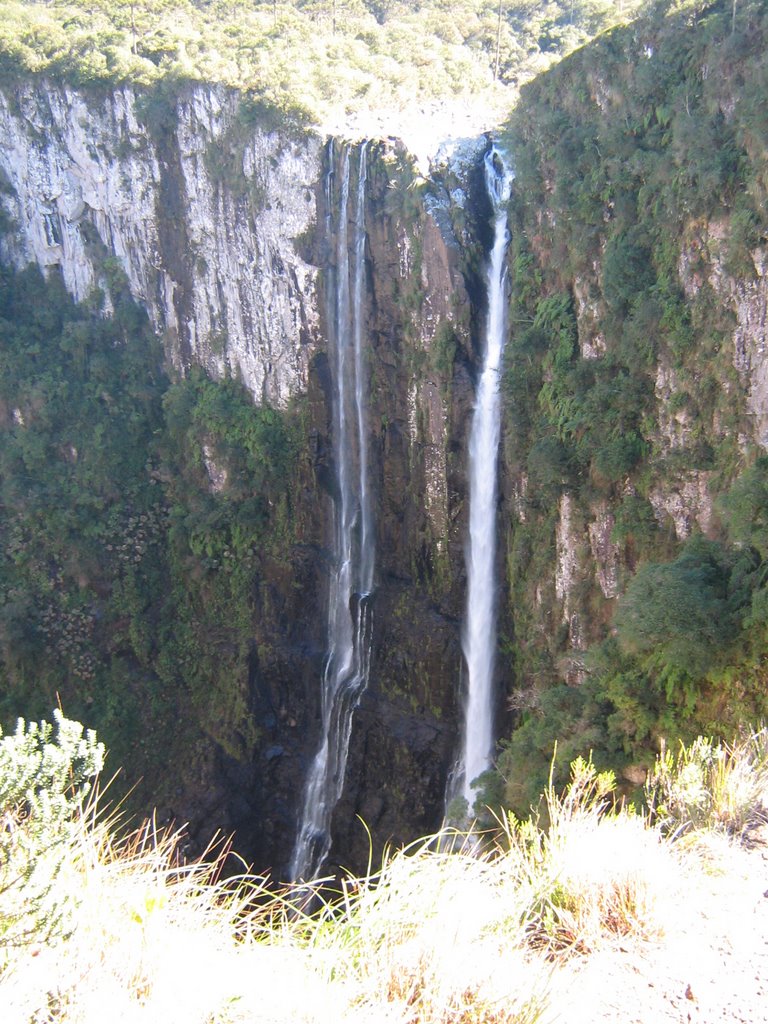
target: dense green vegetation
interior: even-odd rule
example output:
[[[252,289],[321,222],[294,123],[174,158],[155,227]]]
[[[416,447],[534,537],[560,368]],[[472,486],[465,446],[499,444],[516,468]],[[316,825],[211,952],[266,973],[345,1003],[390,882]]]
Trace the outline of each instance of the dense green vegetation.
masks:
[[[659,741],[733,730],[742,720],[768,713],[764,660],[768,651],[765,526],[766,463],[743,439],[753,436],[733,358],[734,305],[717,275],[730,275],[742,289],[757,278],[752,251],[767,241],[765,146],[768,128],[764,103],[768,14],[763,3],[713,4],[670,15],[662,10],[630,27],[609,33],[524,89],[509,130],[517,169],[514,209],[512,335],[506,358],[506,462],[511,473],[527,475],[526,521],[512,525],[508,542],[511,617],[516,638],[521,724],[500,758],[508,799],[522,811],[544,782],[555,739],[560,738],[558,765],[592,749],[601,764],[647,765]],[[558,504],[567,493],[577,534],[601,509],[608,512],[620,600],[606,600],[589,568],[570,600],[569,622],[552,593],[535,589],[553,574]],[[677,488],[688,494],[690,539],[679,541],[658,497]],[[708,539],[697,535],[695,489],[700,487],[721,499],[706,524]],[[583,633],[573,651],[574,614]]]
[[[115,311],[109,318],[100,315],[98,294],[89,307],[73,304],[56,273],[44,281],[37,270],[1,271],[0,289],[0,531],[5,539],[0,566],[0,717],[12,722],[18,714],[40,716],[60,697],[66,710],[97,725],[117,763],[140,765],[148,774],[168,756],[169,743],[183,743],[187,730],[212,734],[231,752],[256,741],[256,723],[241,711],[247,688],[252,610],[265,557],[286,557],[291,529],[290,483],[296,467],[297,418],[253,404],[245,389],[233,380],[213,382],[199,370],[172,384],[161,371],[163,356],[143,313],[134,305],[118,272],[108,266]]]
[[[37,3],[3,0],[0,6],[0,70],[9,75],[21,69],[63,75],[85,86],[133,81],[143,85],[193,80],[223,83],[241,88],[281,112],[305,121],[456,96],[472,97],[487,91],[494,79],[509,90],[607,27],[629,17],[640,5],[640,0],[626,0],[618,5],[601,0],[551,0],[547,2],[480,0],[307,0],[245,2],[241,0],[164,0],[160,3],[103,0]]]

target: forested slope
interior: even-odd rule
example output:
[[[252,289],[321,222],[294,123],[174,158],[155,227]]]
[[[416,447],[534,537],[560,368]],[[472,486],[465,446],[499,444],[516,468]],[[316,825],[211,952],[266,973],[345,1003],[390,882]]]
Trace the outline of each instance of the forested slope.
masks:
[[[161,347],[114,266],[110,293],[117,301],[113,316],[102,319],[91,307],[74,305],[55,274],[46,283],[37,271],[4,271],[0,280],[0,427],[2,431],[0,524],[4,541],[0,572],[0,714],[11,723],[18,714],[41,715],[58,702],[82,718],[98,723],[109,738],[111,770],[123,767],[130,787],[145,775],[153,791],[139,790],[135,805],[177,800],[193,760],[199,809],[215,798],[211,743],[232,766],[250,754],[261,730],[251,679],[261,632],[253,608],[266,598],[257,581],[283,571],[294,504],[289,493],[298,486],[297,415],[254,406],[246,390],[233,380],[216,383],[199,371],[171,384],[165,372]]]
[[[523,0],[500,4],[495,0],[308,0],[244,2],[240,0],[168,0],[158,3],[101,0],[43,3],[3,0],[0,27],[0,68],[9,76],[21,69],[65,77],[75,85],[112,86],[129,81],[144,86],[161,83],[169,91],[188,81],[230,85],[243,90],[270,109],[277,121],[334,123],[341,134],[350,117],[363,111],[372,116],[422,104],[449,104],[458,99],[474,111],[475,122],[493,124],[494,112],[510,105],[517,86],[599,32],[630,17],[640,6],[640,0],[626,0],[618,5],[601,0],[548,0],[544,4]]]

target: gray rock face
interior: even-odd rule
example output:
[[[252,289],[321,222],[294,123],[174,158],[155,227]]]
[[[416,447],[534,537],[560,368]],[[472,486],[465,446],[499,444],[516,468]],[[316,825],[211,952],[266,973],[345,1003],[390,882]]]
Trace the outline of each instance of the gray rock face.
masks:
[[[316,218],[316,186],[320,173],[320,140],[310,137],[297,141],[276,133],[238,125],[239,98],[233,92],[201,86],[183,95],[167,113],[165,130],[148,131],[141,98],[128,86],[96,98],[49,81],[44,88],[26,82],[0,92],[0,179],[3,183],[2,205],[17,229],[3,240],[1,255],[19,267],[33,261],[43,268],[58,267],[72,296],[82,301],[98,286],[108,294],[105,259],[116,260],[128,279],[133,296],[145,307],[156,330],[164,336],[169,360],[182,373],[194,361],[218,377],[228,371],[240,376],[255,397],[283,407],[292,395],[306,390],[308,362],[318,334],[315,268],[299,255],[296,240],[310,229]]]
[[[733,364],[745,394],[752,435],[749,439],[768,449],[768,251],[761,245],[750,253],[754,274],[735,278],[728,270],[726,260],[731,227],[727,220],[712,220],[703,225],[692,225],[689,229],[687,243],[682,250],[679,262],[680,279],[689,300],[706,283],[711,287],[725,308],[732,311],[735,322],[732,338],[733,350]],[[741,447],[747,439],[741,438]]]

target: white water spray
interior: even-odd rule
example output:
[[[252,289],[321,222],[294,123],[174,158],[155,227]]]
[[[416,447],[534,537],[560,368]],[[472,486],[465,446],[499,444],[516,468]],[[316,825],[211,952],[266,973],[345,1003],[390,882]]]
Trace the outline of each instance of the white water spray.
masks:
[[[342,792],[354,709],[367,685],[370,665],[371,613],[375,554],[373,520],[369,487],[363,341],[364,256],[365,244],[364,204],[366,181],[366,144],[362,144],[359,157],[357,197],[350,240],[348,219],[350,164],[348,148],[342,153],[338,210],[336,273],[328,288],[328,320],[334,372],[334,446],[338,491],[334,506],[334,566],[329,592],[328,650],[322,682],[321,711],[321,743],[308,774],[298,832],[290,867],[291,879],[309,881],[317,876],[331,848],[331,817]],[[326,226],[329,238],[333,233],[333,178],[334,156],[331,147],[326,185]]]
[[[470,512],[469,539],[466,556],[468,581],[467,608],[462,643],[468,674],[462,749],[455,782],[455,792],[466,799],[471,818],[476,795],[471,784],[491,766],[494,742],[493,727],[493,678],[496,642],[496,587],[495,570],[496,548],[497,464],[500,433],[499,380],[505,335],[506,252],[509,239],[506,208],[510,195],[513,175],[495,146],[485,156],[485,176],[486,188],[494,210],[494,240],[487,273],[488,314],[484,362],[478,385],[469,442],[469,492]]]

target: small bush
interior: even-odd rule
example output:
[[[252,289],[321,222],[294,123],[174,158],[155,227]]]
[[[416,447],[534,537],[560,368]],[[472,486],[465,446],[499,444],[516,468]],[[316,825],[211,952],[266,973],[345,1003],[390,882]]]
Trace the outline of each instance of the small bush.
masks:
[[[26,723],[20,719],[15,734],[0,739],[0,971],[12,948],[51,940],[66,933],[71,906],[65,888],[58,889],[56,883],[68,855],[73,827],[91,778],[101,770],[105,751],[91,730],[84,735],[83,726],[54,711],[55,727],[48,722]]]
[[[768,728],[764,727],[729,745],[700,736],[688,746],[681,744],[677,756],[667,749],[662,750],[646,783],[647,801],[665,832],[681,833],[690,830],[712,829],[736,836],[743,836],[752,828],[768,821]]]
[[[727,601],[729,574],[721,549],[715,544],[694,536],[673,562],[662,564],[651,563],[642,567],[631,581],[616,613],[615,623],[621,647],[631,653],[647,654],[655,651],[665,665],[694,675],[706,672],[720,652],[733,637],[735,626]]]
[[[638,294],[650,288],[654,281],[654,272],[651,254],[647,239],[639,228],[633,227],[627,231],[611,238],[608,243],[605,251],[603,290],[607,301],[613,308],[622,313],[626,312]]]

